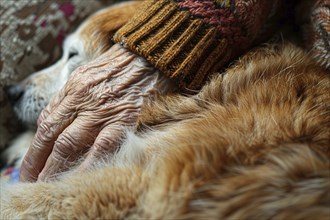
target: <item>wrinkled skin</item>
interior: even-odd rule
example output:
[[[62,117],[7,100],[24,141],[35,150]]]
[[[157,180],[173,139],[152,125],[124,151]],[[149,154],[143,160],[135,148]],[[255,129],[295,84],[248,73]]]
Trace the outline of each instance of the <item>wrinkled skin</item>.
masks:
[[[83,158],[83,162],[79,165],[82,170],[90,166],[103,155],[111,153],[117,150],[127,126],[134,126],[143,103],[155,95],[165,93],[173,88],[168,79],[156,70],[146,61],[118,44],[116,44],[100,57],[94,61],[75,70],[69,80],[60,92],[41,113],[38,122],[38,129],[31,145],[23,161],[21,169],[20,180],[32,182],[38,180],[49,180],[55,178],[58,173],[64,171],[77,164]]]

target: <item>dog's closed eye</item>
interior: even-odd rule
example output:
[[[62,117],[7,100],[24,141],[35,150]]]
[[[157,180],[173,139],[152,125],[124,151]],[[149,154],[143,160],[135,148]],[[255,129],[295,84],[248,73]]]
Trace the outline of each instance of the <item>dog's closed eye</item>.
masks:
[[[70,51],[69,54],[68,59],[70,59],[75,56],[79,54],[78,53],[77,51]]]

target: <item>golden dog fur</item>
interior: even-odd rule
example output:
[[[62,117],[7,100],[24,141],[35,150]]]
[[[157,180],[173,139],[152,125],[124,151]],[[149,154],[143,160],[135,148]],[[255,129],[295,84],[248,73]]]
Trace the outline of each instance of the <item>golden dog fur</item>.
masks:
[[[290,44],[270,45],[252,52],[244,56],[224,74],[216,76],[196,96],[168,96],[145,108],[139,121],[138,132],[128,132],[126,140],[117,154],[92,171],[83,173],[69,173],[56,182],[42,182],[16,185],[1,190],[1,216],[8,219],[44,217],[54,219],[114,219],[123,218],[166,219],[328,219],[330,215],[330,178],[329,174],[330,112],[330,75],[316,65],[298,48]]]

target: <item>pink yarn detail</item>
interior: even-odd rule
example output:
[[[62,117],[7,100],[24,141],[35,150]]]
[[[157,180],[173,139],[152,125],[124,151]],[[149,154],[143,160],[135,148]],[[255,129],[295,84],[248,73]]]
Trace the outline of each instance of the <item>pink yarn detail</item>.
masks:
[[[230,44],[235,44],[236,46],[243,47],[247,46],[248,40],[244,33],[244,29],[243,24],[241,24],[229,7],[219,8],[216,7],[217,5],[214,1],[210,0],[183,0],[178,3],[178,5],[181,9],[190,11],[193,15],[202,19],[205,24],[210,25],[217,28],[222,37],[227,39]]]
[[[74,9],[75,9],[73,4],[69,3],[63,3],[65,4],[61,4],[59,7],[59,9],[63,12],[65,17],[67,18],[73,15],[74,13]]]

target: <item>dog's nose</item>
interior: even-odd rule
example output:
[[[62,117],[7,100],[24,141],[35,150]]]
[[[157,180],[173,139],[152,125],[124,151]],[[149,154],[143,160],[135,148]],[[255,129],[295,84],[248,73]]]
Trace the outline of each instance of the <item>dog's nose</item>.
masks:
[[[13,104],[14,103],[20,99],[24,93],[24,88],[20,85],[8,85],[10,86],[6,86],[4,89],[6,93],[9,100],[9,102]]]

